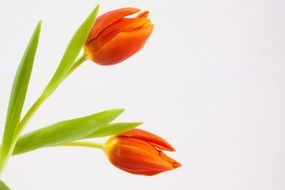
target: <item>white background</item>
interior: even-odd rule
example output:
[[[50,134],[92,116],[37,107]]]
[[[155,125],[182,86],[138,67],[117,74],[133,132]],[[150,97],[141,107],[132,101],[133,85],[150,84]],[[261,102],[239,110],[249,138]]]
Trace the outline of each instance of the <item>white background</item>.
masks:
[[[112,9],[130,6],[150,10],[150,17],[155,24],[154,32],[144,49],[138,54],[121,64],[110,67],[99,66],[89,61],[79,68],[56,92],[43,106],[28,125],[26,132],[61,120],[93,113],[107,108],[126,107],[125,112],[117,121],[144,121],[142,128],[160,135],[173,144],[178,152],[169,154],[183,164],[182,168],[153,177],[135,176],[118,170],[108,162],[102,152],[94,149],[66,148],[45,149],[15,157],[10,161],[3,177],[13,190],[64,190],[121,189],[152,190],[156,189],[231,190],[285,190],[285,128],[285,74],[285,0],[216,0],[134,1],[125,1],[101,1],[101,13]],[[17,0],[0,0],[0,87],[0,122],[2,130],[12,81],[21,56],[33,29],[39,19],[43,19],[43,27],[40,43],[25,107],[25,111],[40,93],[52,75],[71,36],[77,27],[88,14],[97,2],[90,0]]]

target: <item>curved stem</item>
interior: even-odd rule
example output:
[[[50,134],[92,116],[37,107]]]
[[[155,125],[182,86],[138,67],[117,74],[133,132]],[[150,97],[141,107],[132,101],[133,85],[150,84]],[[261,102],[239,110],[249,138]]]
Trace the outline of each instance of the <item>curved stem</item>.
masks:
[[[34,115],[39,108],[44,102],[53,92],[53,91],[48,93],[44,91],[41,96],[37,99],[28,111],[18,125],[18,129],[16,133],[17,134],[21,135],[20,134],[33,115]],[[64,80],[77,68],[83,63],[86,59],[84,55],[83,55],[77,59],[74,63],[73,65],[69,71],[67,75],[64,79]]]
[[[42,94],[34,103],[25,115],[18,125],[16,134],[21,133],[24,128],[29,121],[35,113],[48,97],[49,96],[45,96],[45,94]]]
[[[7,163],[9,158],[12,154],[16,145],[18,139],[25,126],[34,114],[36,111],[42,104],[46,98],[45,96],[41,95],[35,102],[25,115],[18,125],[17,126],[15,133],[11,142],[11,143],[10,147],[9,152],[6,157],[2,158],[1,161],[1,166],[0,173],[1,175]]]
[[[11,142],[11,143],[8,155],[5,158],[1,159],[1,163],[0,174],[1,174],[9,158],[12,154],[16,145],[17,141],[25,127],[32,117],[44,102],[49,96],[51,96],[56,88],[55,88],[51,91],[47,91],[47,87],[40,96],[33,104],[24,116],[22,120],[18,123],[15,133]],[[73,64],[67,75],[65,76],[64,80],[77,68],[86,60],[86,59],[84,55],[78,58]]]
[[[103,144],[95,142],[81,141],[75,141],[71,142],[65,143],[61,145],[58,146],[70,146],[85,147],[94,148],[103,149]]]
[[[86,61],[86,59],[85,55],[82,55],[82,56],[78,58],[72,66],[70,70],[69,71],[68,75],[66,76],[68,76],[76,69],[85,61]]]

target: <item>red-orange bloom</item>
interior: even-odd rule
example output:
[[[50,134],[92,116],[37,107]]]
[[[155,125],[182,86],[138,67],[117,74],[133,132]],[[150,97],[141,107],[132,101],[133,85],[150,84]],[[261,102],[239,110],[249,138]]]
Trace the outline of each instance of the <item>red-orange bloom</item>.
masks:
[[[97,19],[95,24],[85,44],[85,54],[88,58],[101,65],[111,65],[116,64],[123,61],[139,51],[141,49],[142,49],[146,41],[152,32],[153,28],[153,24],[151,22],[147,17],[148,15],[148,11],[142,13],[138,15],[135,18],[125,17],[134,14],[141,10],[134,8],[123,8],[108,12],[104,14]]]
[[[116,136],[107,141],[104,147],[105,152],[108,158],[113,165],[127,172],[135,174],[146,175],[151,176],[163,172],[174,169],[181,166],[178,162],[170,158],[163,153],[162,150],[171,151],[175,151],[173,147],[170,144],[160,137],[145,131],[136,129],[130,131]]]

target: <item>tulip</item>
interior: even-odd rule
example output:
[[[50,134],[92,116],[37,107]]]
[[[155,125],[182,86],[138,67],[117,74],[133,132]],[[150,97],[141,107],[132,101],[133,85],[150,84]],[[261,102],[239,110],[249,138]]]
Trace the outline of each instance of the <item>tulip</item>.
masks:
[[[123,8],[108,12],[99,17],[98,18],[84,46],[85,56],[93,61],[98,64],[103,65],[111,65],[119,63],[125,60],[142,49],[146,41],[152,32],[153,28],[153,24],[151,22],[147,17],[148,15],[148,11],[143,12],[135,17],[134,18],[126,17],[133,14],[137,13],[141,10],[134,8]]]
[[[150,176],[174,169],[181,166],[178,162],[167,156],[161,150],[170,151],[175,151],[173,147],[167,142],[163,139],[151,133],[142,130],[136,129],[131,130],[131,131],[112,137],[106,142],[104,146],[104,150],[110,162],[115,166],[120,169],[133,174],[145,175]]]

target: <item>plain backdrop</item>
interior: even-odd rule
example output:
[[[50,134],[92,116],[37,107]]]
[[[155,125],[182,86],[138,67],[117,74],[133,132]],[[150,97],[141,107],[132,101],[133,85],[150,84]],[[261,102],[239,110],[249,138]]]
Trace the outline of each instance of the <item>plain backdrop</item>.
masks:
[[[26,132],[39,128],[58,121],[93,113],[110,108],[125,107],[126,111],[116,121],[144,121],[142,128],[158,134],[168,140],[178,151],[169,155],[179,161],[183,166],[176,170],[151,177],[132,175],[119,170],[109,163],[102,152],[94,149],[74,148],[48,148],[15,157],[11,159],[3,177],[13,190],[78,190],[109,189],[140,190],[171,189],[200,190],[285,190],[285,119],[284,115],[285,111],[285,0],[178,0],[172,1],[164,0],[146,0],[142,1],[118,0],[114,1],[101,1],[101,12],[123,7],[136,7],[150,11],[150,17],[155,25],[154,32],[143,50],[123,63],[109,67],[99,66],[89,61],[84,64],[69,78],[65,81],[55,93],[42,107],[27,126]],[[43,19],[42,34],[25,106],[25,112],[39,95],[55,70],[71,35],[96,4],[96,0],[0,0],[0,118],[1,132],[4,126],[6,110],[13,78],[25,47],[38,20]]]

